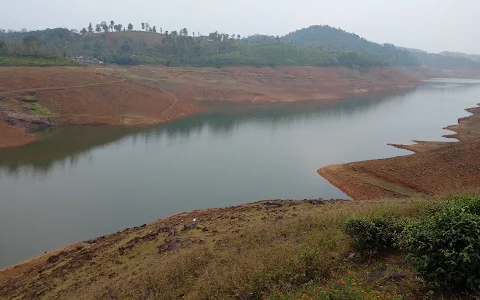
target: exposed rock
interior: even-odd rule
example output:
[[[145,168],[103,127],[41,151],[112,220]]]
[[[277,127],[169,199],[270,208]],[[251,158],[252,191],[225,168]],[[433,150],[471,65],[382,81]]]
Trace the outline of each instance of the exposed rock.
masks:
[[[316,199],[307,200],[307,203],[314,205],[321,205],[325,204],[325,201],[323,199],[319,198],[318,200]]]
[[[186,224],[185,224],[183,229],[182,230],[182,231],[186,231],[197,227],[198,223],[198,220],[197,222],[195,218],[193,221]]]
[[[52,255],[54,256],[50,256],[47,260],[48,265],[49,264],[56,263],[58,260],[59,262],[60,256],[58,255]]]
[[[269,209],[278,208],[283,206],[283,203],[279,202],[266,202],[258,205],[260,206],[258,207],[261,207],[267,210]]]
[[[379,278],[384,277],[386,276],[386,272],[384,271],[374,271],[372,272],[368,274],[367,273],[367,277],[374,278]]]
[[[159,253],[161,253],[174,250],[178,248],[178,243],[175,241],[170,241],[172,242],[162,244],[162,245],[157,246],[158,252]]]
[[[397,280],[401,280],[407,277],[406,276],[406,275],[402,273],[392,273],[389,277],[390,279]]]

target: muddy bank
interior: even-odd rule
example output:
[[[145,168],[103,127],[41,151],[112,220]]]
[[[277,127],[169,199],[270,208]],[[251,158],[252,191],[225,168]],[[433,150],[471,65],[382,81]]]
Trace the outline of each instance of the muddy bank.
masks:
[[[387,67],[364,69],[313,67],[288,67],[266,68],[243,67],[215,68],[174,68],[145,66],[137,67],[107,66],[109,67],[55,67],[47,68],[9,67],[0,69],[0,123],[5,130],[0,131],[0,147],[8,147],[24,145],[35,140],[35,136],[26,132],[44,127],[68,125],[99,125],[103,124],[120,125],[143,124],[157,124],[195,114],[202,111],[201,104],[203,100],[248,102],[288,102],[306,100],[327,100],[338,99],[360,93],[399,90],[419,86],[422,82],[397,69]]]
[[[25,132],[23,129],[9,125],[5,123],[0,122],[0,148],[13,147],[20,146],[25,144],[30,143],[36,140],[36,135]]]
[[[68,125],[103,125],[158,124],[190,115],[200,112],[202,108],[194,103],[177,98],[174,94],[155,86],[147,85],[141,82],[110,75],[99,73],[96,68],[66,67],[36,68],[0,68],[0,127],[0,147],[10,147],[24,145],[35,140],[36,136],[26,132],[46,127]]]
[[[444,128],[456,132],[445,137],[458,139],[458,142],[429,142],[419,141],[412,145],[391,145],[400,148],[415,152],[413,155],[328,166],[319,169],[318,173],[338,188],[354,199],[362,199],[375,198],[387,196],[406,197],[417,194],[435,195],[457,191],[472,191],[480,189],[480,106],[466,110],[473,115],[459,119],[459,124]]]

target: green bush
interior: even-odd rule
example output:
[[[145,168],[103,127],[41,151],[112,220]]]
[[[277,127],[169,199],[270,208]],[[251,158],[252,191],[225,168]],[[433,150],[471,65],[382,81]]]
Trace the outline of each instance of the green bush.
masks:
[[[434,214],[413,222],[406,227],[403,236],[402,245],[407,255],[407,259],[411,264],[426,281],[450,290],[455,290],[478,286],[480,282],[480,216],[473,214],[469,211],[468,206],[453,205],[442,209]]]
[[[403,224],[399,220],[392,217],[376,217],[378,218],[355,219],[349,219],[344,225],[343,232],[351,237],[356,247],[359,251],[364,253],[369,252],[371,253],[394,248],[396,243],[397,237],[403,230]]]
[[[480,215],[480,195],[478,194],[459,194],[461,195],[457,195],[449,197],[443,204],[444,207],[450,207],[454,205],[463,208],[468,212],[473,214]]]

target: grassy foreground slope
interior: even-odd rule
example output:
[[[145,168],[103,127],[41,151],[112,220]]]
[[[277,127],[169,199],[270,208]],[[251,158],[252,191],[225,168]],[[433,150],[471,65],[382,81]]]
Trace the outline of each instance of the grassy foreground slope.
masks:
[[[387,216],[401,218],[416,218],[422,216],[439,203],[438,199],[425,199],[413,197],[408,199],[388,199],[357,201],[323,201],[319,200],[291,201],[265,201],[234,207],[196,211],[175,215],[148,225],[144,225],[76,244],[0,271],[0,298],[51,299],[303,299],[438,299],[469,299],[467,294],[447,294],[417,278],[416,273],[404,261],[404,254],[394,250],[375,255],[362,256],[352,246],[352,240],[341,231],[345,221],[352,217]],[[191,223],[195,217],[199,224]]]

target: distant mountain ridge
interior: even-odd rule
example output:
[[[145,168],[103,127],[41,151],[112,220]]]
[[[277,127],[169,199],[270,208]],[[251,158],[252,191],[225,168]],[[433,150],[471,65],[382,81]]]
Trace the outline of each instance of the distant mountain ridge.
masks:
[[[81,33],[63,28],[50,29],[27,32],[0,32],[0,57],[9,57],[6,61],[0,60],[0,65],[18,65],[19,57],[33,56],[39,58],[47,52],[65,58],[74,58],[81,63],[104,62],[128,65],[149,64],[159,64],[169,66],[218,67],[227,66],[241,66],[246,65],[259,67],[266,66],[332,66],[363,67],[386,66],[386,62],[380,58],[371,54],[349,51],[332,51],[307,47],[301,47],[281,42],[276,39],[257,44],[245,43],[235,35],[213,32],[208,35],[197,36],[189,35],[186,28],[176,31],[160,33],[149,31],[118,30],[113,32],[106,27],[103,32],[85,32]]]
[[[479,62],[480,64],[480,54],[467,54],[458,52],[454,52],[445,51],[438,53],[441,55],[451,57],[463,58],[470,59],[476,62]]]
[[[369,41],[361,37],[354,33],[350,33],[338,28],[331,27],[327,25],[315,25],[307,28],[300,29],[281,37],[282,41],[298,45],[314,47],[326,50],[346,50],[355,51],[363,53],[373,54],[379,57],[393,65],[406,67],[417,66],[421,63],[408,51],[397,47],[392,44],[380,44]]]
[[[430,53],[426,51],[418,49],[412,48],[408,48],[400,47],[408,51],[420,61],[422,65],[430,68],[441,69],[469,68],[480,68],[480,55],[460,53],[458,52],[450,52],[446,51],[438,53]]]
[[[476,68],[480,68],[480,55],[459,53],[455,52],[442,52],[438,54],[430,53],[424,50],[402,47],[391,44],[380,44],[369,41],[354,33],[349,33],[344,30],[325,25],[316,25],[306,28],[300,29],[281,37],[257,34],[244,39],[248,42],[253,43],[260,43],[271,40],[276,40],[301,46],[305,46],[325,50],[332,50],[351,51],[372,54],[398,67],[416,68],[421,65],[431,68],[438,69],[445,69],[466,68],[471,67]]]
[[[402,68],[416,68],[422,65],[431,68],[440,69],[475,68],[480,70],[480,55],[445,51],[438,54],[429,53],[423,50],[400,47],[389,43],[379,44],[365,39],[356,34],[326,25],[316,25],[300,29],[282,36],[277,36],[256,34],[242,39],[238,36],[216,32],[201,36],[189,35],[187,29],[163,33],[127,30],[109,31],[95,33],[83,32],[61,28],[16,32],[0,30],[0,56],[17,52],[30,53],[37,51],[37,47],[21,47],[25,38],[33,37],[49,51],[65,58],[78,56],[96,58],[109,62],[121,64],[151,64],[205,66],[245,65],[264,66],[288,65],[343,66],[358,66],[362,67],[392,65]],[[8,47],[4,43],[11,43]]]

